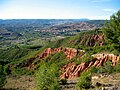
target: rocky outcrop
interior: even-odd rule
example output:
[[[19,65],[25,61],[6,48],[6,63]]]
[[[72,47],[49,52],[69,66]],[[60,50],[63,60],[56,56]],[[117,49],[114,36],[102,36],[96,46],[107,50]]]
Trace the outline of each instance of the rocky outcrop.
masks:
[[[89,43],[90,46],[97,46],[97,43],[98,45],[98,46],[102,46],[104,44],[104,40],[102,39],[104,39],[104,35],[102,35],[96,34],[98,35],[93,34],[91,38],[91,41]],[[101,41],[102,42],[100,42],[100,41]],[[98,42],[99,42],[99,43],[98,43]]]
[[[41,59],[47,57],[48,55],[56,53],[62,51],[64,49],[61,47],[59,48],[53,48],[55,49],[49,48],[45,49],[40,55],[37,56]]]
[[[38,55],[35,57],[29,59],[24,62],[16,64],[10,64],[9,66],[10,70],[11,70],[16,67],[22,67],[20,68],[24,67],[28,70],[34,70],[36,68],[36,64],[38,63],[43,59],[52,54],[59,53],[60,51],[64,51],[62,52],[67,56],[65,57],[69,60],[76,57],[78,54],[79,53],[80,53],[78,57],[82,57],[84,55],[85,51],[83,50],[79,50],[72,48],[64,48],[60,47],[58,48],[48,48],[43,51],[40,55]]]
[[[92,66],[96,67],[103,66],[105,62],[108,62],[106,61],[111,60],[112,61],[112,65],[114,66],[118,63],[120,56],[117,56],[113,54],[97,54],[93,55],[94,59],[91,61],[82,63],[78,65],[77,65],[74,63],[69,63],[69,64],[62,67],[61,70],[63,70],[63,74],[59,77],[62,79],[68,79],[75,78],[80,76],[81,72],[86,71],[91,67],[94,67]]]
[[[46,57],[51,54],[57,53],[61,51],[63,51],[66,56],[67,59],[71,59],[77,56],[78,52],[86,52],[83,50],[79,50],[72,48],[64,48],[60,47],[58,48],[49,48],[45,49],[40,55],[36,56],[41,59]],[[83,55],[82,53],[81,56]]]
[[[76,57],[79,52],[84,52],[80,54],[79,57],[82,57],[83,56],[85,51],[83,50],[77,50],[73,48],[64,48],[60,47],[58,48],[48,48],[44,50],[41,54],[33,58],[31,58],[27,60],[24,62],[18,64],[10,65],[10,69],[17,67],[25,67],[29,70],[34,70],[36,67],[35,63],[39,63],[41,59],[43,59],[52,54],[59,53],[61,51],[63,51],[66,56],[67,59],[69,60],[75,57]],[[38,59],[39,57],[39,61]]]
[[[78,52],[78,50],[71,48],[65,48],[64,51],[65,56],[66,54],[66,58],[71,59],[77,56]]]
[[[63,67],[62,66],[62,70],[66,71],[59,77],[62,79],[69,79],[79,77],[81,72],[87,68],[88,67],[88,63],[82,63],[78,65],[77,65],[74,63],[69,63],[69,64]]]
[[[113,64],[112,65],[114,66],[118,63],[120,56],[118,56],[113,54],[109,54],[105,53],[107,54],[102,53],[104,54],[99,54],[91,55],[95,58],[101,60],[101,59],[105,61],[106,63],[107,60],[111,60]]]
[[[75,44],[80,44],[80,45],[93,47],[96,46],[103,46],[105,42],[104,38],[104,34],[84,34],[80,36],[79,35],[79,39],[73,40],[70,41],[70,45],[71,43],[77,45]]]

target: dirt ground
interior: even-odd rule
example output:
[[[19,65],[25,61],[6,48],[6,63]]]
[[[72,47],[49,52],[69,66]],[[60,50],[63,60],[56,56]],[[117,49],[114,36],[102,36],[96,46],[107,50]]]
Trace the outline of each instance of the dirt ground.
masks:
[[[3,88],[6,90],[36,90],[36,86],[34,77],[32,76],[24,76],[16,77],[8,76],[6,82],[5,86]]]

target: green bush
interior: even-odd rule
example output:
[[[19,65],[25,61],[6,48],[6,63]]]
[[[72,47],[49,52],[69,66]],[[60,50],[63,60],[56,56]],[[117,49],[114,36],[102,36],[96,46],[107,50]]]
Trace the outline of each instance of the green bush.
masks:
[[[11,70],[12,75],[17,76],[25,75],[26,74],[30,72],[31,71],[28,71],[24,68],[17,67],[13,69],[12,68],[12,72]]]
[[[93,60],[93,58],[89,53],[87,54],[86,54],[82,57],[81,62],[88,62]]]
[[[56,64],[51,64],[50,66],[46,63],[42,63],[39,69],[36,73],[36,77],[37,87],[38,90],[59,90],[60,89],[58,79],[59,74],[58,73],[58,68]]]
[[[89,89],[91,86],[91,77],[92,75],[90,71],[86,72],[83,72],[79,78],[77,84],[77,88],[78,90],[85,89]]]
[[[92,73],[98,73],[98,68],[94,67],[91,67],[90,69]]]
[[[109,74],[113,73],[113,69],[112,62],[111,61],[107,61],[104,65],[104,66],[97,68],[98,70],[97,74],[98,73],[108,73]]]
[[[113,69],[113,72],[120,73],[120,64],[116,65]]]
[[[4,72],[4,68],[1,64],[0,67],[0,88],[4,85],[6,76]]]
[[[8,65],[5,65],[4,68],[4,74],[7,75],[10,73]]]

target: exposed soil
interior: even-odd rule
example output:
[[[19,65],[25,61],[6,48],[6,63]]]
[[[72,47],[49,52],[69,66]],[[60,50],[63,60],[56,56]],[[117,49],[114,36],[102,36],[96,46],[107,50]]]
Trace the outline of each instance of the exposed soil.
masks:
[[[5,88],[2,90],[36,90],[36,86],[34,76],[24,76],[16,77],[8,76],[7,79],[7,81],[3,88]]]

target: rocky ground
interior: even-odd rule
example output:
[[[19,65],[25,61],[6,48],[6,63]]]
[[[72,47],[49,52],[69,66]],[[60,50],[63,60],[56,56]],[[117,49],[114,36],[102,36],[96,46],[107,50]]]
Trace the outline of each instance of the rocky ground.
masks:
[[[120,90],[120,73],[115,73],[113,74],[96,74],[92,76],[92,84],[93,88],[88,89],[91,90]],[[2,90],[36,90],[36,85],[35,87],[36,83],[35,85],[35,80],[33,76],[27,76],[13,77],[9,76],[8,78],[7,76],[7,81],[4,87],[3,87],[4,89]],[[77,90],[76,87],[77,79],[67,79],[66,83],[62,85],[61,86],[61,90]]]
[[[92,87],[88,90],[120,90],[120,73],[116,73],[112,74],[103,74],[93,75],[92,78]],[[76,86],[77,80],[78,79],[68,79],[65,85],[61,85],[62,89],[61,87],[61,90],[77,90]]]
[[[120,73],[117,73],[113,74],[109,74],[111,75],[104,74],[94,75],[92,78],[92,84],[95,88],[92,89],[95,90],[120,90]]]
[[[35,87],[36,83],[35,85],[35,80],[33,76],[22,76],[18,77],[8,76],[6,82],[5,86],[3,87],[4,89],[2,90],[36,90],[36,85]]]

